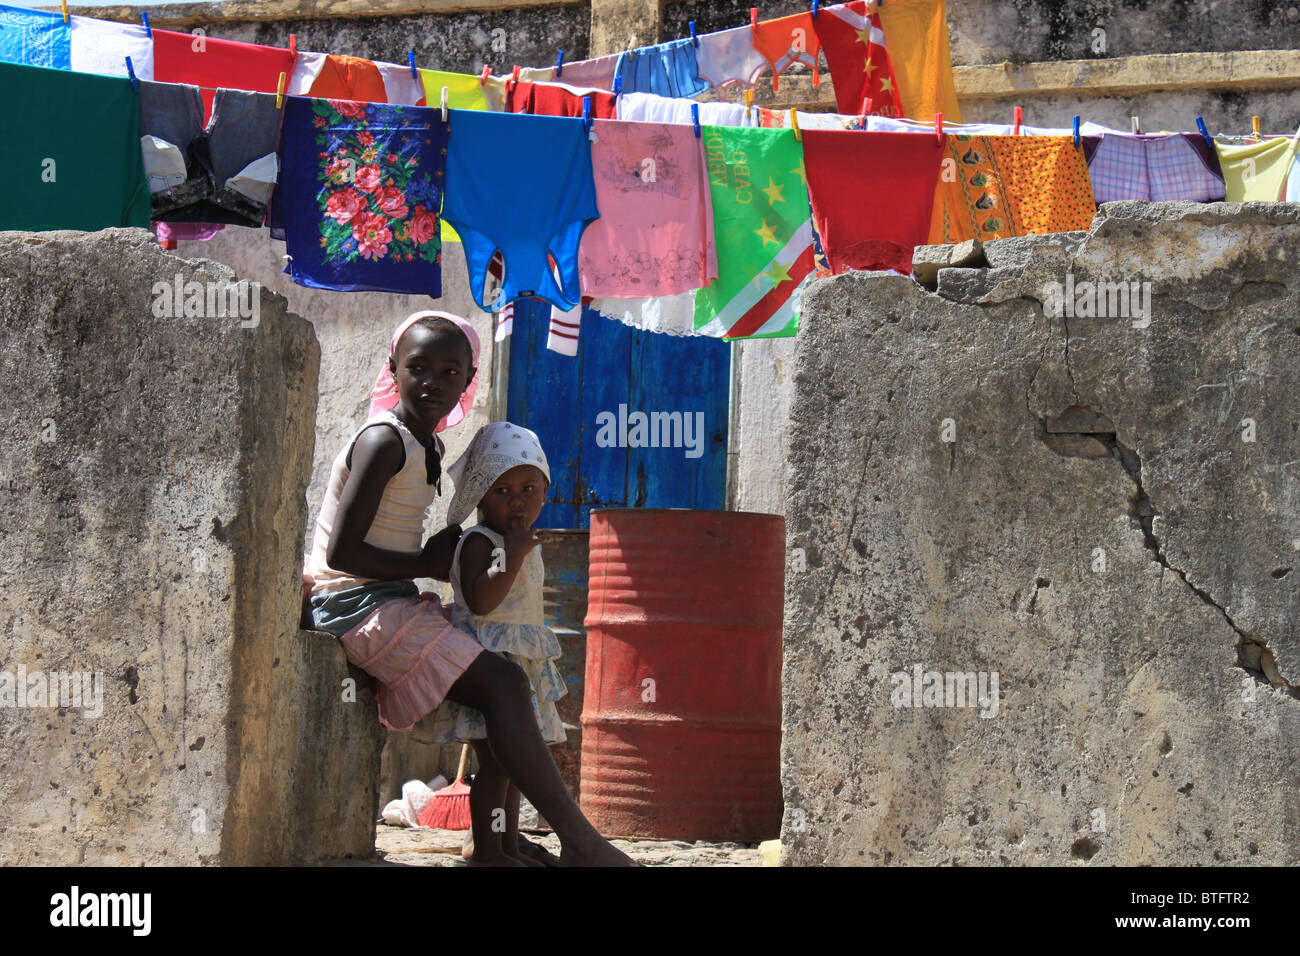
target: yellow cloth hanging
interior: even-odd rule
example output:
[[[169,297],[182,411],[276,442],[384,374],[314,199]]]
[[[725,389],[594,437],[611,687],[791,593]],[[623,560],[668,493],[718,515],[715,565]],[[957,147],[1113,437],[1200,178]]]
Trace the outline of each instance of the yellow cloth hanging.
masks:
[[[890,0],[878,9],[886,45],[899,88],[905,116],[930,122],[936,112],[943,112],[945,121],[960,122],[961,117],[953,80],[945,0]]]
[[[1227,201],[1276,201],[1284,198],[1286,182],[1300,142],[1300,131],[1290,140],[1278,138],[1242,145],[1215,144],[1224,177]]]

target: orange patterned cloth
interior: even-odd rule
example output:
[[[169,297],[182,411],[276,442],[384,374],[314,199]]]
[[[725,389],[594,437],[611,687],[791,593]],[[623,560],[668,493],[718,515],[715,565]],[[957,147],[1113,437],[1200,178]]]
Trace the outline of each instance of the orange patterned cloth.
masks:
[[[984,240],[1014,236],[1088,229],[1097,210],[1083,151],[1074,146],[1072,137],[1038,136],[978,136],[962,134],[947,136],[934,203],[929,240],[933,244],[960,242],[972,238]]]

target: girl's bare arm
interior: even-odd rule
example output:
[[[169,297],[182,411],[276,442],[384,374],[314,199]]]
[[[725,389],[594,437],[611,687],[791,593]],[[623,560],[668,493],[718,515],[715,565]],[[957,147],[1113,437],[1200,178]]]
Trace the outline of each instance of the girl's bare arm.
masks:
[[[503,568],[501,560],[494,560],[494,544],[484,535],[472,532],[460,551],[460,577],[468,607],[474,614],[487,614],[499,606],[509,592],[527,554],[533,548],[514,539],[519,535],[512,535],[507,540]]]

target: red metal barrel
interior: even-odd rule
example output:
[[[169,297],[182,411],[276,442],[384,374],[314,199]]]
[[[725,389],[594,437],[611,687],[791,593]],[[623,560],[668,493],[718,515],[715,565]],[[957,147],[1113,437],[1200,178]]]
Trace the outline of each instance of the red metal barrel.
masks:
[[[782,810],[779,770],[785,528],[782,516],[682,509],[604,509],[591,511],[587,648],[580,787],[582,810],[603,835],[696,840],[755,842],[778,835]]]

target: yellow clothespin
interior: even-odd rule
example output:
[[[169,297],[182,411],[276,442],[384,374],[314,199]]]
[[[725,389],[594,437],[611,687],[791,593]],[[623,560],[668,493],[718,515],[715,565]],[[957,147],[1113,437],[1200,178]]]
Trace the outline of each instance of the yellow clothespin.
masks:
[[[1252,130],[1254,139],[1259,140],[1261,137],[1261,127],[1260,118],[1257,114],[1252,117]]]
[[[744,92],[744,100],[746,112],[746,121],[748,122],[750,119],[753,106],[754,94],[753,89],[746,89]]]
[[[790,124],[792,129],[793,129],[796,141],[801,142],[801,135],[798,123],[796,108],[790,108]]]
[[[61,0],[61,4],[62,10],[63,20],[65,24],[69,23],[69,13],[67,5],[67,0]]]
[[[284,93],[287,79],[285,72],[280,72],[277,86],[277,96],[276,103],[277,109],[281,109],[283,106]]]

